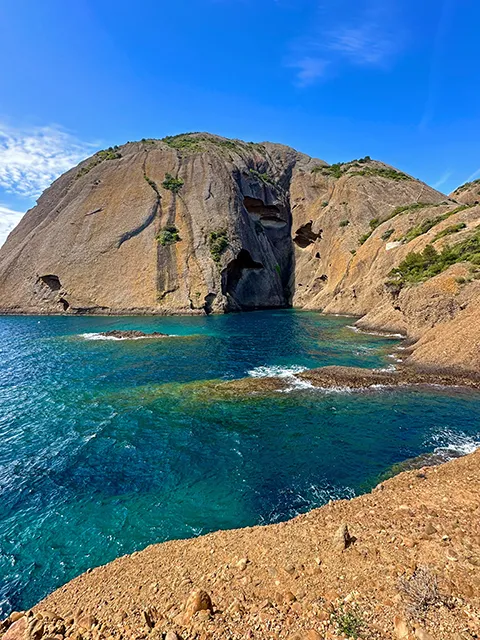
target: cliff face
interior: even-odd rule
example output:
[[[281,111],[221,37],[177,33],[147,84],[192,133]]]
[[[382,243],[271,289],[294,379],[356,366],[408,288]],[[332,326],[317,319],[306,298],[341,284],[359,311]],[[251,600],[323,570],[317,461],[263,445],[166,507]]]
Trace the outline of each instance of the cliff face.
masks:
[[[0,251],[0,308],[5,312],[62,313],[203,313],[290,306],[363,316],[359,326],[399,331],[420,342],[423,365],[464,366],[468,354],[478,354],[479,337],[477,329],[465,333],[465,328],[478,311],[479,285],[475,250],[466,249],[465,256],[432,258],[431,245],[440,254],[444,248],[477,241],[480,218],[475,182],[460,188],[449,197],[386,165],[368,158],[331,166],[282,145],[245,143],[206,134],[188,134],[162,140],[147,140],[100,152],[60,177],[40,198],[36,207],[27,213]],[[452,321],[459,330],[453,334],[452,348],[441,350],[426,346],[449,331],[428,332]],[[427,246],[431,254],[422,267],[409,268],[410,253],[421,254]]]
[[[101,152],[60,177],[43,195],[10,236],[0,254],[0,307],[5,310],[35,312],[103,312],[188,313],[288,306],[291,301],[292,246],[289,189],[292,173],[297,166],[308,167],[312,160],[282,145],[254,145],[198,134],[166,141],[144,141]]]

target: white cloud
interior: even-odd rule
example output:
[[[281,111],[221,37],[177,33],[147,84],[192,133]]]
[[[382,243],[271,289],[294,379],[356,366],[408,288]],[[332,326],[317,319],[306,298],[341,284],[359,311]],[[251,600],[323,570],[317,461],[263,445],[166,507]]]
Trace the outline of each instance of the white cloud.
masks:
[[[57,126],[50,126],[25,129],[16,129],[0,124],[0,187],[9,193],[28,198],[37,197],[54,179],[92,153],[94,146],[80,141],[72,135]]]
[[[288,66],[298,69],[297,78],[297,84],[301,87],[305,87],[310,85],[323,76],[328,65],[328,61],[318,58],[313,58],[308,56],[292,63]]]
[[[3,245],[8,235],[18,223],[25,213],[12,210],[4,206],[0,205],[0,246]]]
[[[480,175],[480,169],[479,169],[476,171],[467,178],[466,182],[471,182],[478,178]]]
[[[438,189],[441,187],[452,177],[453,173],[452,171],[446,171],[437,182],[436,182],[432,185],[434,189]]]
[[[364,7],[352,15],[339,17],[337,10],[330,17],[327,12],[320,12],[311,28],[310,33],[300,37],[291,44],[291,54],[286,66],[298,68],[297,81],[300,86],[307,86],[312,84],[324,75],[327,65],[331,65],[332,70],[329,75],[334,75],[345,66],[358,66],[378,68],[386,68],[405,45],[405,35],[402,22],[396,19],[397,12],[394,6],[386,6],[379,0],[369,0]]]
[[[377,66],[382,66],[396,50],[395,40],[392,35],[387,33],[383,27],[375,23],[367,23],[357,27],[343,28],[330,32],[325,47],[331,51],[338,52],[354,64]]]

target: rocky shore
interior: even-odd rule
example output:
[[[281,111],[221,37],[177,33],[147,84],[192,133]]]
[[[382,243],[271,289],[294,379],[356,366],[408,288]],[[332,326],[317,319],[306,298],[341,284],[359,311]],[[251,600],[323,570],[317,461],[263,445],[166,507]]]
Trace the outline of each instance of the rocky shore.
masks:
[[[441,465],[405,472],[377,486],[372,492],[354,499],[334,502],[284,523],[232,531],[221,531],[198,538],[154,545],[79,576],[27,612],[16,612],[2,623],[3,640],[38,640],[165,639],[269,638],[305,640],[330,640],[346,638],[413,640],[472,640],[480,635],[480,450],[467,456]]]

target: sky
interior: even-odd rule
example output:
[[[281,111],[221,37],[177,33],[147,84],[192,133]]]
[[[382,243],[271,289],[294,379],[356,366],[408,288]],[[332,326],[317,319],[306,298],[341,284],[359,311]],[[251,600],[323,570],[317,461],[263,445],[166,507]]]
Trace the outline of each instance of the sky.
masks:
[[[480,50],[478,46],[479,0],[236,0],[137,0],[133,3],[125,0],[0,0],[0,244],[27,209],[58,175],[99,149],[128,141],[200,130],[243,140],[282,142],[331,163],[370,155],[421,179],[445,193],[480,175]]]

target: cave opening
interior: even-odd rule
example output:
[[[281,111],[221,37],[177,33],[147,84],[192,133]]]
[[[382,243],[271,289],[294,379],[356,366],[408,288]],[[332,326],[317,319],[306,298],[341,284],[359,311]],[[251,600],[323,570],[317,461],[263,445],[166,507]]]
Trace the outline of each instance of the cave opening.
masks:
[[[62,285],[58,276],[51,274],[40,276],[39,280],[43,283],[52,291],[59,291]]]
[[[244,196],[244,205],[249,214],[260,217],[265,216],[275,217],[281,213],[279,208],[275,205],[267,205],[260,199],[255,198],[248,196]]]
[[[235,298],[235,292],[240,281],[246,270],[260,270],[264,269],[264,265],[260,262],[255,261],[247,250],[241,249],[235,259],[229,262],[222,275],[222,286],[224,295]]]
[[[295,244],[302,249],[306,248],[315,242],[316,240],[321,239],[322,233],[322,229],[316,234],[312,229],[313,221],[309,221],[309,222],[301,226],[296,230],[294,240]]]

